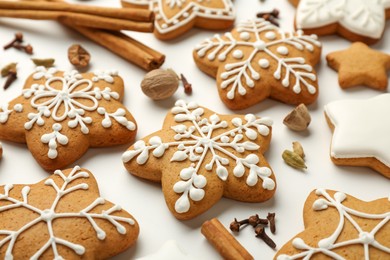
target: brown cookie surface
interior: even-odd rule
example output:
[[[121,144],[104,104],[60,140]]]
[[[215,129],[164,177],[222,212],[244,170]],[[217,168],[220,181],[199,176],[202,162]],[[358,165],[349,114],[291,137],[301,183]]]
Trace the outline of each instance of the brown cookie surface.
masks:
[[[321,45],[314,35],[305,35],[300,32],[285,33],[276,26],[263,19],[243,21],[231,32],[215,36],[211,39],[207,39],[196,47],[193,53],[194,59],[198,67],[204,72],[217,79],[218,92],[222,101],[231,109],[244,109],[254,105],[269,97],[287,104],[297,105],[301,103],[310,104],[316,100],[318,95],[318,86],[317,77],[313,67],[319,61],[321,53]]]
[[[276,187],[275,177],[263,154],[268,148],[271,138],[271,120],[267,118],[259,118],[251,114],[245,116],[239,115],[219,115],[193,102],[187,103],[185,101],[179,100],[166,117],[162,129],[138,141],[123,154],[122,158],[126,168],[133,175],[156,182],[161,182],[163,191],[168,208],[176,218],[183,220],[193,218],[211,208],[222,196],[240,201],[251,202],[260,202],[270,199],[274,194]]]
[[[297,6],[295,21],[295,28],[304,30],[308,34],[326,35],[337,34],[351,41],[359,41],[368,44],[374,44],[382,38],[386,22],[390,17],[390,0],[371,1],[361,0],[347,0],[343,1],[331,0],[289,0],[293,5]]]
[[[0,139],[16,142],[26,143],[33,156],[42,167],[47,170],[53,170],[62,168],[78,159],[91,147],[104,147],[132,142],[135,138],[136,132],[136,124],[134,118],[121,102],[124,92],[123,80],[116,73],[111,71],[90,73],[80,73],[76,71],[62,72],[52,68],[37,67],[36,71],[26,80],[22,95],[14,99],[8,104],[0,105]]]
[[[280,260],[306,259],[387,259],[390,253],[390,203],[389,198],[382,198],[368,202],[363,201],[341,192],[320,189],[311,192],[305,203],[303,214],[305,230],[286,243],[276,254],[275,259]]]
[[[127,7],[145,9],[149,9],[155,13],[154,33],[156,37],[162,40],[167,40],[175,38],[190,30],[192,27],[196,27],[213,30],[230,28],[233,24],[235,19],[235,11],[231,0],[121,0],[122,6]]]
[[[139,227],[135,219],[118,205],[112,203],[100,197],[96,181],[89,171],[76,166],[75,168],[62,171],[58,170],[48,178],[38,183],[30,185],[8,185],[0,186],[0,258],[5,259],[105,259],[118,254],[133,245],[138,237]]]
[[[390,55],[370,48],[362,42],[354,42],[348,49],[329,53],[326,57],[328,65],[329,66],[338,72],[339,85],[343,88],[349,88],[358,85],[363,85],[380,90],[386,90],[388,83],[387,71],[390,70]]]

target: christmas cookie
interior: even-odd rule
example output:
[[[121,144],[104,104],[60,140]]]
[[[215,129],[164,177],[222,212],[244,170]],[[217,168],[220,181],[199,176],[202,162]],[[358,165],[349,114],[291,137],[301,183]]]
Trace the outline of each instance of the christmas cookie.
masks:
[[[390,203],[389,198],[383,198],[368,202],[363,201],[341,192],[337,192],[328,190],[318,189],[310,194],[305,203],[303,214],[305,230],[293,238],[279,250],[275,257],[278,260],[311,259],[335,259],[339,260],[344,259],[388,259],[390,252]]]
[[[271,120],[267,118],[259,118],[251,114],[243,115],[219,115],[192,102],[188,103],[179,100],[168,114],[164,122],[162,130],[154,133],[138,141],[123,154],[122,158],[126,168],[133,175],[156,182],[161,182],[163,191],[168,208],[176,218],[183,220],[190,219],[204,212],[214,205],[222,196],[244,202],[260,202],[270,199],[274,194],[276,187],[274,174],[263,155],[268,148],[271,138]]]
[[[325,115],[329,125],[333,131],[333,135],[331,145],[331,158],[334,163],[338,165],[361,166],[367,166],[379,172],[390,179],[390,139],[388,136],[390,129],[390,120],[385,111],[390,111],[390,93],[379,95],[373,98],[365,100],[342,100],[331,102],[325,106]]]
[[[154,12],[155,16],[155,27],[154,32],[155,36],[162,40],[166,40],[175,38],[190,30],[193,26],[201,28],[214,30],[219,29],[225,29],[231,27],[234,23],[235,17],[235,13],[232,2],[231,0],[121,0],[123,6],[126,7],[148,9]]]
[[[339,83],[342,88],[347,88],[359,85],[364,85],[374,89],[383,90],[387,89],[388,80],[387,71],[390,70],[390,55],[372,49],[360,42],[355,42],[348,49],[329,53],[326,57],[328,65],[339,73]]]
[[[390,0],[378,0],[374,1],[360,0],[345,0],[341,1],[337,0],[289,0],[297,9],[295,20],[295,24],[296,28],[304,30],[307,34],[327,35],[336,33],[349,40],[365,42],[367,44],[372,44],[380,40],[384,31],[386,20],[390,18]]]
[[[124,92],[123,80],[115,72],[111,71],[80,74],[76,71],[62,72],[52,68],[47,70],[43,67],[37,67],[36,71],[28,78],[25,84],[22,95],[13,100],[8,104],[0,105],[0,139],[22,143],[26,143],[33,156],[44,169],[49,170],[60,169],[78,159],[91,147],[104,147],[132,142],[135,138],[136,132],[136,124],[134,119],[121,102]]]
[[[100,197],[96,181],[89,171],[76,166],[75,168],[62,171],[58,170],[48,178],[38,183],[30,185],[8,185],[0,186],[0,259],[106,259],[122,252],[135,243],[139,232],[139,227],[135,219],[120,207]]]
[[[318,84],[316,74],[312,67],[319,62],[321,51],[321,46],[315,35],[304,35],[301,31],[289,33],[282,32],[278,27],[263,19],[257,19],[239,23],[236,29],[221,36],[216,34],[212,39],[207,39],[196,47],[193,53],[196,64],[202,71],[217,79],[218,92],[223,102],[231,109],[244,109],[256,104],[269,97],[285,103],[297,105],[301,103],[308,104],[313,103],[318,95]]]

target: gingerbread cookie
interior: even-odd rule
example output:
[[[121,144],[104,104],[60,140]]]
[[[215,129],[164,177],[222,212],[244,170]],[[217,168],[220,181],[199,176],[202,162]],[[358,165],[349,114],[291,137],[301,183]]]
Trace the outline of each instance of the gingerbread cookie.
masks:
[[[162,40],[167,40],[175,38],[183,34],[188,31],[193,27],[215,30],[220,29],[225,29],[231,27],[234,23],[235,17],[235,13],[232,2],[231,0],[121,0],[122,5],[125,7],[148,9],[155,13],[155,26],[154,33],[156,37]]]
[[[309,259],[335,259],[339,260],[344,259],[388,259],[390,254],[390,203],[389,198],[383,198],[368,202],[362,201],[344,193],[321,189],[317,189],[311,193],[305,203],[303,215],[305,230],[292,239],[280,249],[275,257],[278,260]]]
[[[282,32],[278,27],[263,19],[258,19],[242,22],[230,33],[226,33],[222,36],[216,35],[197,46],[193,53],[196,64],[202,71],[217,79],[218,91],[221,99],[230,109],[245,109],[269,97],[285,103],[297,105],[301,103],[309,104],[314,102],[318,95],[318,81],[313,66],[318,63],[321,53],[321,45],[317,40],[316,36],[303,35],[301,31],[289,33]]]
[[[390,139],[387,137],[390,130],[390,121],[385,112],[390,110],[390,94],[382,94],[373,98],[365,100],[342,100],[331,102],[325,106],[325,113],[326,119],[330,127],[333,131],[330,153],[332,161],[337,165],[358,166],[367,166],[377,171],[388,178],[390,178]]]
[[[168,208],[176,218],[183,220],[190,219],[204,212],[214,205],[222,196],[240,201],[251,202],[260,202],[270,199],[273,195],[276,188],[275,177],[263,154],[268,148],[271,137],[271,120],[267,118],[259,118],[251,114],[243,115],[219,115],[192,102],[188,103],[179,100],[168,114],[164,122],[162,130],[154,133],[138,141],[125,152],[122,158],[126,168],[132,174],[156,182],[161,182],[163,191]]]
[[[365,0],[345,0],[341,1],[337,0],[289,0],[297,9],[295,20],[295,28],[304,30],[305,33],[321,35],[338,34],[351,41],[359,41],[368,44],[372,44],[380,40],[384,31],[386,20],[390,18],[390,0],[384,0],[369,1]]]
[[[347,88],[359,85],[364,85],[374,89],[383,90],[387,89],[388,80],[387,71],[390,70],[390,55],[371,49],[365,43],[357,42],[351,45],[348,49],[329,53],[326,57],[328,65],[339,73],[339,83],[342,88]]]
[[[0,258],[5,259],[106,259],[122,252],[135,243],[139,232],[139,226],[135,219],[118,205],[113,204],[100,197],[96,181],[89,171],[76,166],[75,168],[62,171],[58,170],[48,178],[38,183],[30,185],[8,185],[0,186]]]
[[[113,71],[86,73],[81,74],[76,71],[66,72],[57,71],[54,67],[47,70],[43,67],[37,67],[35,72],[28,78],[25,84],[22,95],[13,100],[8,104],[0,105],[0,139],[23,143],[27,144],[33,156],[44,169],[49,170],[59,169],[77,160],[86,152],[89,147],[104,147],[132,142],[135,138],[136,132],[136,124],[134,119],[121,102],[124,92],[123,80]]]

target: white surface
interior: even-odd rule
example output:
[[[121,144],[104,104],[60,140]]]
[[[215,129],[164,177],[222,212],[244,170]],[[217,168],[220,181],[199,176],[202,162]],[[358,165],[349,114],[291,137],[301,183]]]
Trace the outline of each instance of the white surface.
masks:
[[[284,117],[294,108],[272,100],[267,100],[249,109],[239,112],[244,114],[250,112],[260,116],[269,116],[274,120],[273,135],[270,149],[265,155],[275,173],[278,185],[275,197],[268,202],[252,204],[223,199],[207,212],[193,220],[182,222],[175,219],[166,207],[160,185],[134,177],[127,173],[121,162],[121,155],[129,145],[100,149],[91,149],[79,160],[75,163],[92,171],[97,178],[102,196],[118,204],[135,216],[139,223],[141,230],[137,245],[113,259],[130,259],[147,255],[157,251],[169,238],[177,240],[184,251],[191,255],[206,259],[219,259],[219,255],[200,233],[200,226],[206,220],[217,216],[226,227],[235,217],[242,219],[256,213],[264,216],[269,212],[276,212],[277,235],[272,236],[279,248],[297,233],[303,230],[302,212],[303,204],[309,192],[318,187],[338,190],[366,200],[390,196],[390,180],[367,168],[355,167],[339,167],[334,165],[329,158],[329,151],[331,132],[326,123],[323,113],[323,106],[329,102],[340,99],[356,99],[369,98],[382,93],[365,87],[358,87],[348,90],[343,90],[338,86],[337,73],[326,65],[325,56],[329,52],[346,48],[351,43],[336,36],[320,37],[323,44],[322,62],[316,67],[320,85],[320,94],[317,102],[309,107],[312,118],[312,122],[307,132],[299,133],[290,131],[282,123]],[[126,84],[126,90],[124,102],[138,122],[138,139],[160,129],[166,113],[178,98],[195,101],[219,113],[237,113],[226,108],[218,97],[215,79],[208,77],[197,68],[192,59],[192,48],[207,37],[211,37],[215,32],[195,29],[178,39],[163,43],[149,34],[133,33],[129,34],[166,54],[167,58],[163,67],[173,69],[184,74],[193,85],[193,93],[190,97],[184,94],[183,89],[179,89],[171,99],[159,102],[154,102],[143,95],[139,86],[145,72],[74,32],[66,29],[54,22],[7,19],[0,19],[1,46],[11,39],[16,31],[23,31],[26,41],[34,45],[34,58],[55,57],[57,68],[64,70],[73,68],[67,60],[67,48],[74,43],[81,43],[92,55],[90,70],[112,68],[118,69]],[[0,164],[0,185],[7,183],[35,183],[49,175],[38,166],[25,145],[7,142],[3,142],[4,154]],[[267,10],[277,7],[281,10],[281,24],[283,29],[288,30],[292,29],[294,9],[286,0],[269,0],[262,3],[257,0],[237,0],[235,4],[237,8],[238,20],[254,17],[256,12]],[[19,61],[18,70],[19,79],[6,91],[0,90],[0,103],[7,102],[20,94],[25,79],[32,71],[34,67],[28,55],[14,50],[3,51],[1,47],[0,54],[0,68],[12,61]],[[237,238],[256,259],[271,259],[276,252],[254,237],[254,231],[248,227],[241,232]],[[283,162],[281,155],[284,149],[291,149],[292,140],[301,142],[306,152],[307,172],[301,172],[289,167]],[[372,47],[378,50],[390,52],[390,25],[387,21],[384,39]],[[108,4],[115,1],[87,1],[86,4]],[[371,140],[360,140],[367,143]],[[0,84],[5,83],[2,78]]]

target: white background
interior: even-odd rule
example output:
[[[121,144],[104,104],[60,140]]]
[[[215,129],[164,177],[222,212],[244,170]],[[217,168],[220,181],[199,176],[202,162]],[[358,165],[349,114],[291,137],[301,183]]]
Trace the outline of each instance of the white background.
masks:
[[[242,219],[256,213],[263,217],[269,212],[276,212],[277,235],[272,236],[279,248],[297,233],[303,231],[302,210],[305,199],[312,190],[320,187],[342,191],[365,200],[390,196],[390,180],[367,168],[334,166],[329,157],[331,133],[323,114],[323,106],[329,102],[340,99],[356,99],[369,98],[381,93],[365,87],[358,87],[348,90],[343,90],[338,86],[337,73],[326,65],[325,57],[328,52],[347,48],[351,43],[336,36],[321,37],[323,50],[321,63],[316,67],[318,73],[320,92],[317,102],[309,107],[312,121],[307,131],[299,133],[290,131],[281,121],[294,107],[271,100],[267,100],[239,113],[253,113],[259,116],[269,116],[274,120],[273,137],[270,148],[266,156],[276,176],[278,186],[274,198],[264,203],[244,203],[224,198],[206,213],[192,220],[183,222],[176,220],[167,209],[160,185],[134,177],[126,172],[121,160],[121,154],[127,149],[128,145],[110,148],[91,149],[79,160],[73,164],[83,166],[93,172],[99,184],[102,196],[121,205],[137,219],[141,229],[139,239],[135,246],[114,259],[130,259],[146,255],[155,251],[168,239],[178,240],[183,250],[196,257],[207,259],[219,259],[219,255],[200,233],[200,225],[207,220],[217,216],[226,227],[235,218]],[[167,42],[159,41],[151,34],[129,32],[130,35],[167,55],[163,68],[172,68],[179,73],[183,73],[193,85],[193,94],[187,97],[181,88],[168,100],[155,102],[148,98],[141,92],[140,84],[145,72],[80,35],[59,25],[55,22],[45,21],[32,21],[12,19],[0,19],[0,44],[4,44],[18,31],[24,32],[26,42],[33,44],[35,58],[56,58],[56,68],[63,70],[74,69],[67,59],[67,48],[74,43],[81,43],[92,55],[90,70],[116,68],[124,79],[126,89],[124,103],[138,121],[138,139],[159,129],[167,112],[177,99],[184,99],[197,102],[219,113],[231,114],[236,113],[225,107],[218,97],[215,80],[201,72],[192,60],[192,48],[204,39],[211,36],[216,32],[194,29],[178,39]],[[0,162],[0,185],[7,183],[34,183],[49,176],[35,161],[25,145],[7,142],[3,142],[4,152],[3,158]],[[235,0],[238,19],[253,18],[258,11],[268,11],[275,7],[281,10],[281,27],[286,30],[291,30],[293,26],[294,7],[289,4],[287,0],[266,0],[264,4],[257,0]],[[29,56],[16,50],[3,51],[1,47],[0,54],[0,68],[11,62],[18,62],[18,79],[6,92],[0,87],[0,103],[5,103],[20,94],[26,77],[31,73],[34,67]],[[271,259],[276,252],[254,237],[253,229],[248,227],[241,232],[237,238],[256,259]],[[284,149],[291,149],[291,141],[300,141],[305,150],[308,170],[304,172],[292,169],[283,162],[281,155]],[[372,48],[390,53],[390,25],[388,21],[383,39]],[[117,1],[85,1],[88,4],[120,6]],[[359,140],[366,143],[371,140]]]

